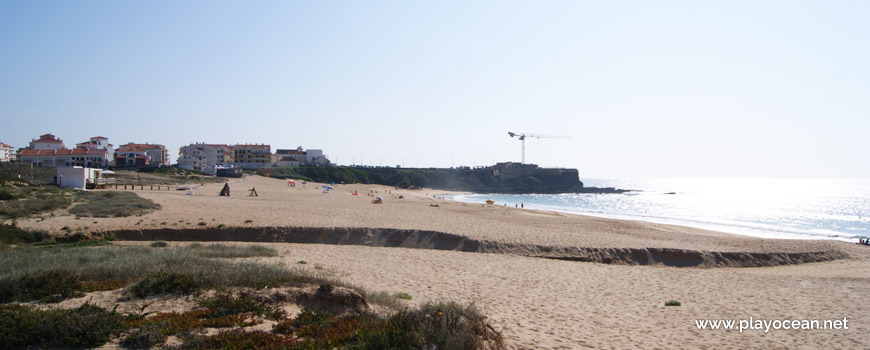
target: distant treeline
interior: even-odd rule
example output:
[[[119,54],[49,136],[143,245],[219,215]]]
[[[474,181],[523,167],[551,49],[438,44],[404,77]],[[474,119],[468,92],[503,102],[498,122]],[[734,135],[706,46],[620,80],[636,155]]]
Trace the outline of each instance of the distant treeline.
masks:
[[[543,170],[526,176],[514,177],[497,176],[490,169],[460,169],[438,168],[421,169],[415,168],[374,168],[352,167],[306,167],[286,167],[272,168],[268,175],[274,178],[288,179],[290,178],[323,183],[352,183],[375,184],[405,188],[419,188],[423,187],[447,190],[496,193],[553,193],[584,192],[583,184],[579,180],[576,170],[566,169],[555,172]]]

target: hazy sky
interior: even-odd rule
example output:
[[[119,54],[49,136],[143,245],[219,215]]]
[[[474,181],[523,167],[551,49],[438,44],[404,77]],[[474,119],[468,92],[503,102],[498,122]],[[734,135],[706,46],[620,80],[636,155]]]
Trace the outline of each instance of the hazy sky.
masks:
[[[130,141],[166,144],[174,162],[180,146],[195,142],[224,143],[266,143],[275,148],[319,148],[340,164],[427,166],[489,165],[494,161],[520,161],[520,142],[509,137],[507,131],[563,135],[572,138],[527,140],[527,161],[546,166],[577,167],[583,177],[679,177],[702,176],[790,177],[870,177],[870,1],[252,1],[20,1],[0,0],[0,141],[20,148],[42,133],[55,133],[70,147],[92,136],[106,136],[116,145]]]

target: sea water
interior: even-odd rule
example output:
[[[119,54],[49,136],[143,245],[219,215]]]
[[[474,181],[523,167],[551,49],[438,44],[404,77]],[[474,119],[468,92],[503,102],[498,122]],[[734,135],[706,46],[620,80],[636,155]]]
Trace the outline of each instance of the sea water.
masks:
[[[621,194],[582,194],[528,195],[484,194],[454,195],[450,199],[472,203],[483,203],[488,199],[494,200],[497,205],[522,206],[526,209],[555,211],[620,219],[626,219],[680,225],[766,238],[813,239],[828,239],[855,242],[861,237],[870,237],[870,180],[775,179],[709,178],[688,178],[684,179],[583,179],[586,187],[610,187],[638,190]]]

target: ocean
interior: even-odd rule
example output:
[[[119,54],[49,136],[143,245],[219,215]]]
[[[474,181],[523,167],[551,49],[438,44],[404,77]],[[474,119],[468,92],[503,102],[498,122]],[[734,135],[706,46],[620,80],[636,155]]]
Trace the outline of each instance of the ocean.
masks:
[[[526,209],[554,211],[620,219],[636,220],[679,225],[765,238],[810,239],[824,239],[857,242],[858,238],[870,236],[870,180],[816,179],[685,178],[681,179],[582,179],[586,187],[613,187],[639,191],[620,194],[575,194],[539,195],[481,194],[456,195],[449,198],[461,202],[482,203],[491,198],[498,205],[518,206],[522,204]]]

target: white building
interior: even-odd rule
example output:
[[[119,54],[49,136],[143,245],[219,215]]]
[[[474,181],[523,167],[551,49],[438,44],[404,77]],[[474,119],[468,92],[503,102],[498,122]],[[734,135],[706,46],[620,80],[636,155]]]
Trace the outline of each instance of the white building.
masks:
[[[53,150],[64,149],[66,148],[63,143],[62,140],[51,134],[45,134],[41,135],[39,139],[33,139],[30,144],[26,149],[37,150]]]
[[[110,165],[114,165],[114,146],[108,142],[108,138],[100,136],[92,137],[87,141],[80,143],[76,144],[76,149],[103,149],[107,150],[109,158],[108,163]]]
[[[292,166],[298,166],[302,165],[309,166],[327,166],[332,163],[323,155],[323,151],[319,149],[312,149],[304,150],[300,145],[296,150],[280,149],[276,150],[276,157],[275,166],[286,166],[281,164],[280,160],[286,157],[291,157],[297,159],[300,164]]]
[[[13,160],[15,160],[15,156],[16,156],[14,148],[10,145],[0,142],[0,162],[9,162]]]
[[[182,147],[179,151],[178,166],[182,168],[192,170],[204,172],[209,168],[214,168],[215,165],[229,165],[233,163],[233,156],[234,150],[233,146],[218,144],[213,144],[197,143]]]
[[[293,167],[300,166],[302,163],[296,157],[290,156],[280,156],[276,163],[276,166],[281,167]]]
[[[94,167],[105,168],[108,164],[108,151],[105,149],[68,149],[44,150],[23,149],[18,152],[18,161],[21,163],[32,163],[36,166],[55,166],[59,167],[66,166]]]
[[[79,189],[83,189],[91,187],[99,183],[102,178],[102,169],[74,166],[59,166],[57,169],[57,183],[59,187],[67,187]]]

